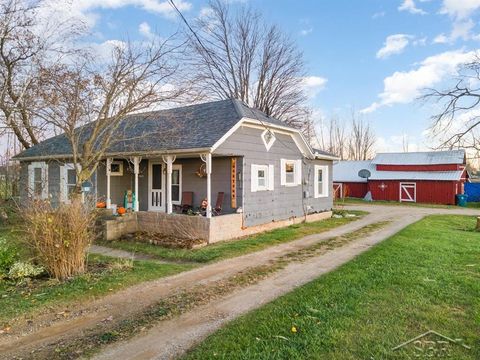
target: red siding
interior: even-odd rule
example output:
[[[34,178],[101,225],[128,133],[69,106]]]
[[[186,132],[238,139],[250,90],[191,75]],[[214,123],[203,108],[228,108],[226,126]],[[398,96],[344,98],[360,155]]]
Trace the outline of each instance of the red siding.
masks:
[[[463,192],[463,181],[387,181],[373,180],[369,182],[369,190],[371,191],[373,200],[399,201],[400,182],[416,183],[416,202],[423,203],[448,204],[455,205],[455,194]]]
[[[368,184],[366,183],[352,182],[346,182],[342,183],[343,196],[347,197],[362,198],[365,196],[368,190]]]
[[[418,165],[380,165],[380,164],[375,166],[378,171],[454,171],[463,169],[466,166],[459,164],[450,164]]]

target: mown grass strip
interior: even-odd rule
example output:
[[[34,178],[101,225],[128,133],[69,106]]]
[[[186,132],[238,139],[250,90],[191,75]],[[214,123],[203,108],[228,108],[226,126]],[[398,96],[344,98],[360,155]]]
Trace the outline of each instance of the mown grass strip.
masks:
[[[394,236],[336,270],[314,281],[231,323],[213,335],[184,358],[191,359],[389,359],[430,358],[424,354],[419,357],[412,346],[393,352],[394,347],[429,330],[434,330],[453,339],[460,339],[472,348],[468,350],[458,345],[448,345],[449,359],[480,359],[480,299],[480,235],[475,230],[475,217],[437,215],[428,217],[406,228]]]

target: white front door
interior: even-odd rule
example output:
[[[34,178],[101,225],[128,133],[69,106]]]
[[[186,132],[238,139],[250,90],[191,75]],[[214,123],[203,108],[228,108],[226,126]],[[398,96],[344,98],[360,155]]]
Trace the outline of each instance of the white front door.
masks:
[[[400,202],[416,202],[416,183],[400,183]]]
[[[149,176],[148,180],[149,184],[149,205],[148,207],[149,211],[165,211],[165,190],[164,182],[165,184],[165,179],[163,171],[163,161],[155,161],[149,160]]]

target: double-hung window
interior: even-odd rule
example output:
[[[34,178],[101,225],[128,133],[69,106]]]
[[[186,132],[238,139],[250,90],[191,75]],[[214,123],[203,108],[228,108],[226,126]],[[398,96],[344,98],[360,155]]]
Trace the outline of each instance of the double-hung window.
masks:
[[[274,190],[274,165],[261,165],[251,164],[251,192]]]
[[[29,192],[30,196],[36,199],[48,199],[48,165],[44,162],[33,162],[28,165],[28,172]]]
[[[70,200],[71,195],[75,190],[76,185],[77,181],[77,173],[74,164],[66,164],[61,167],[61,201],[68,203]]]
[[[314,165],[314,194],[315,198],[324,197],[329,197],[329,183],[328,166],[318,165]]]
[[[181,203],[181,193],[182,193],[181,189],[182,173],[182,169],[181,165],[173,165],[172,170],[172,180],[171,184],[172,200],[172,204],[180,205]]]
[[[294,186],[301,185],[302,177],[302,171],[301,167],[302,161],[300,160],[295,160],[281,159],[281,186]]]

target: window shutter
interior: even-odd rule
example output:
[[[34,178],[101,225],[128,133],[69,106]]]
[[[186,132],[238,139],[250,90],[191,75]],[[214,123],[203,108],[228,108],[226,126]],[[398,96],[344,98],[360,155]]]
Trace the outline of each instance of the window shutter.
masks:
[[[29,196],[33,196],[34,194],[34,169],[33,164],[29,164],[28,167],[28,194]]]
[[[66,202],[67,198],[68,189],[67,188],[67,167],[66,165],[62,165],[60,168],[60,201],[62,202]]]
[[[255,165],[251,165],[251,192],[256,192],[258,189],[258,175],[257,166]]]
[[[329,179],[328,166],[325,166],[323,169],[323,180],[322,184],[323,188],[323,195],[327,197],[329,196],[329,192],[330,184]]]
[[[318,166],[314,166],[314,197],[317,198],[319,197],[318,186],[318,172],[319,168]]]
[[[295,169],[296,183],[297,185],[301,185],[302,183],[302,160],[296,160]]]
[[[48,197],[48,164],[44,162],[43,162],[41,166],[42,168],[42,181],[43,185],[42,190],[42,199],[47,199]]]
[[[286,173],[285,169],[286,161],[285,159],[281,159],[280,161],[281,179],[281,184],[283,187],[286,183]]]
[[[274,178],[275,180],[274,173],[274,165],[269,165],[268,168],[268,190],[274,190]]]

